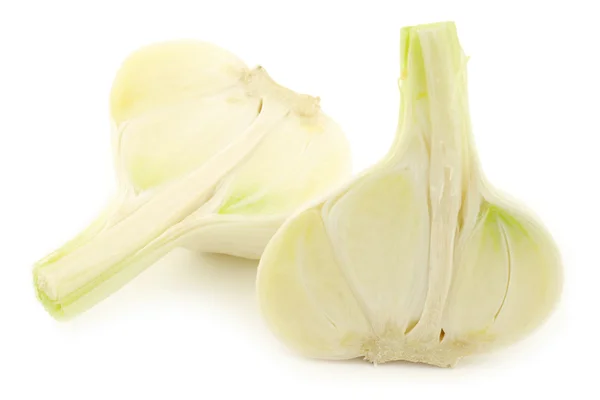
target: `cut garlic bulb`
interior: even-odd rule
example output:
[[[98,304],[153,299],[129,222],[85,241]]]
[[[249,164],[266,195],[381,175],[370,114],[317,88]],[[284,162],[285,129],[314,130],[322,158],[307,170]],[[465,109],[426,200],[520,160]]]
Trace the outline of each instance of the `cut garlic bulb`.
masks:
[[[403,28],[401,32],[401,98],[400,121],[396,139],[389,153],[383,160],[325,199],[298,213],[284,224],[268,245],[259,265],[257,288],[262,313],[277,336],[289,346],[310,357],[326,359],[348,359],[360,357],[375,363],[402,360],[426,363],[444,367],[453,366],[461,357],[518,340],[541,324],[551,311],[561,292],[561,266],[558,251],[550,235],[530,212],[494,190],[483,177],[471,133],[467,97],[466,60],[459,43],[454,23],[448,22]]]
[[[211,44],[193,41],[178,41],[152,45],[135,52],[124,62],[115,79],[110,97],[114,157],[119,189],[117,195],[95,222],[77,237],[35,265],[34,278],[38,296],[49,312],[57,318],[72,316],[90,307],[117,289],[174,247],[182,246],[201,251],[257,259],[276,230],[295,209],[310,199],[321,195],[349,176],[351,168],[349,146],[340,128],[320,110],[318,98],[298,94],[275,83],[261,67],[250,70],[234,55]]]

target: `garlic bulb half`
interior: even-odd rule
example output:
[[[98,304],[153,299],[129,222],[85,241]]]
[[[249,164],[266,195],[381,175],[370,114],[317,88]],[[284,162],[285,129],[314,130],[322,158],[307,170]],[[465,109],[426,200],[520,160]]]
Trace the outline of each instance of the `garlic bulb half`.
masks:
[[[349,176],[351,168],[349,146],[340,128],[320,110],[318,98],[298,94],[275,83],[261,67],[250,70],[234,55],[211,44],[193,41],[179,41],[155,44],[136,51],[124,62],[115,79],[110,97],[114,157],[119,189],[116,197],[87,229],[74,239],[35,265],[34,280],[38,297],[53,316],[58,318],[71,316],[88,308],[117,289],[174,247],[185,246],[201,251],[258,259],[269,239],[291,212],[308,200],[320,195]]]
[[[283,225],[266,248],[259,266],[257,289],[262,313],[277,336],[291,347],[310,357],[329,359],[346,359],[362,357],[376,364],[399,359],[445,367],[453,366],[461,357],[519,339],[541,324],[551,311],[561,292],[561,265],[558,251],[551,237],[531,213],[494,190],[483,177],[471,133],[467,97],[466,61],[453,22],[406,27],[401,30],[401,98],[400,121],[396,140],[387,156],[379,163],[325,199],[298,213]]]

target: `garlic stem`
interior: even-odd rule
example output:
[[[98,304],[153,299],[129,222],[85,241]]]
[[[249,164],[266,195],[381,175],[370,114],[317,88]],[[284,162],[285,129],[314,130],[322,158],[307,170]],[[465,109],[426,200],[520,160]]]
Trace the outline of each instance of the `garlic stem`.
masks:
[[[461,202],[463,182],[462,164],[465,139],[469,136],[468,111],[465,100],[467,91],[465,80],[461,78],[464,74],[465,62],[455,34],[447,31],[455,29],[455,25],[440,23],[416,28],[411,27],[403,28],[401,34],[401,94],[402,114],[396,143],[400,143],[405,147],[393,149],[391,159],[405,162],[407,152],[413,149],[407,146],[420,146],[419,154],[427,154],[428,165],[416,166],[427,179],[428,206],[431,229],[431,244],[429,254],[429,287],[422,316],[409,336],[423,342],[439,342],[443,307],[449,288],[452,272],[454,242]],[[423,130],[413,128],[413,124],[428,128]]]
[[[285,116],[288,110],[269,96],[263,99],[262,109],[255,121],[240,138],[195,171],[158,189],[155,195],[126,218],[107,228],[98,230],[96,223],[90,232],[94,237],[79,246],[75,245],[67,254],[60,258],[47,259],[37,265],[34,272],[38,295],[46,306],[55,309],[73,294],[80,296],[82,291],[92,291],[98,285],[108,284],[103,280],[134,263],[140,263],[139,272],[171,249],[172,245],[149,245],[172,227],[185,219],[209,199],[216,184],[228,173],[250,154],[278,121]]]

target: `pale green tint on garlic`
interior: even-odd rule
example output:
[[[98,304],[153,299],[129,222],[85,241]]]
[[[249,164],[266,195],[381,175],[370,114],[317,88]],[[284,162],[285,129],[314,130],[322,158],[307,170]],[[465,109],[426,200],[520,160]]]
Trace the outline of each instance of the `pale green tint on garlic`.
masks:
[[[520,339],[542,323],[555,305],[561,290],[561,267],[559,254],[550,235],[529,211],[498,193],[484,179],[477,157],[470,126],[467,96],[466,59],[460,46],[454,24],[449,22],[403,28],[401,32],[401,109],[397,137],[388,155],[380,162],[326,198],[315,203],[286,222],[269,243],[259,265],[257,288],[262,313],[277,336],[290,347],[310,357],[329,359],[348,359],[360,357],[375,363],[402,360],[426,363],[444,367],[452,366],[462,357]]]
[[[348,177],[351,171],[349,146],[340,128],[320,110],[318,98],[298,94],[275,83],[261,67],[249,69],[234,55],[211,44],[193,41],[181,41],[155,44],[136,51],[124,62],[115,79],[110,98],[115,166],[119,190],[114,199],[91,225],[77,237],[36,264],[33,270],[37,295],[48,311],[56,318],[69,317],[85,310],[119,288],[174,247],[182,246],[201,251],[258,259],[271,236],[291,213],[306,202],[325,193]]]

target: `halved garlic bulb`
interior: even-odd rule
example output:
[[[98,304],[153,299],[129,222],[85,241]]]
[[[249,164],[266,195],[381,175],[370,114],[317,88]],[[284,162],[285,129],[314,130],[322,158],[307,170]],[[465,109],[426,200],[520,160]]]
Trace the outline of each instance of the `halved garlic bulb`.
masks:
[[[453,22],[403,28],[401,32],[401,99],[400,122],[395,143],[387,156],[379,163],[324,200],[298,213],[284,224],[268,245],[260,262],[257,287],[261,310],[269,325],[282,341],[307,356],[326,359],[347,359],[362,357],[374,363],[401,360],[426,363],[444,367],[454,365],[461,357],[520,339],[541,324],[551,311],[561,292],[561,266],[559,254],[551,237],[532,214],[494,190],[483,177],[471,133],[467,97],[466,61]]]
[[[234,55],[209,43],[193,41],[178,41],[155,44],[136,51],[126,60],[116,76],[111,93],[114,155],[119,190],[115,198],[89,227],[73,240],[36,264],[34,274],[37,295],[49,312],[56,318],[68,317],[85,310],[116,290],[174,247],[182,246],[201,251],[258,259],[271,236],[292,212],[307,201],[326,192],[349,176],[351,167],[349,146],[340,128],[321,111],[318,98],[298,94],[275,83],[261,67],[250,70]]]

